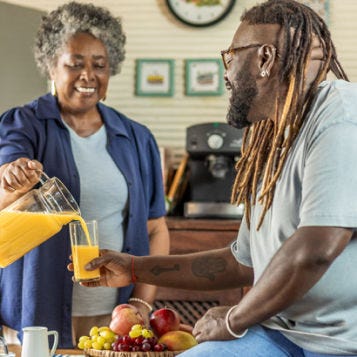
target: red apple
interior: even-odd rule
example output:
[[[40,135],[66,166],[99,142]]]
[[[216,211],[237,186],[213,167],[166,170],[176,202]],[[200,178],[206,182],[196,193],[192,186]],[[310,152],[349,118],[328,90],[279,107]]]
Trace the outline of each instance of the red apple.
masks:
[[[112,318],[121,310],[125,308],[130,308],[136,311],[136,312],[138,311],[136,307],[134,305],[128,304],[122,303],[124,304],[120,304],[115,307],[112,312]]]
[[[132,305],[128,304],[120,304],[113,309],[112,315],[112,319],[109,326],[112,331],[121,336],[127,335],[131,329],[132,326],[136,324],[144,324],[144,320],[136,307]]]
[[[180,326],[180,317],[178,313],[174,309],[168,308],[162,308],[154,311],[151,315],[149,320],[151,328],[157,337],[159,337],[166,333],[166,332],[179,330]]]

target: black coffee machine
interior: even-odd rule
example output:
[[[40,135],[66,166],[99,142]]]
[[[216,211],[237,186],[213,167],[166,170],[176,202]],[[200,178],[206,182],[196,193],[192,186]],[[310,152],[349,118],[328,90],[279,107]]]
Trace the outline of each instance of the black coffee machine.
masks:
[[[188,175],[188,199],[184,204],[184,216],[190,218],[240,218],[243,213],[243,207],[231,205],[230,200],[231,192],[235,177],[235,165],[240,155],[243,131],[235,128],[225,123],[215,122],[211,123],[198,124],[188,127],[186,133],[186,149],[189,156],[187,165]]]

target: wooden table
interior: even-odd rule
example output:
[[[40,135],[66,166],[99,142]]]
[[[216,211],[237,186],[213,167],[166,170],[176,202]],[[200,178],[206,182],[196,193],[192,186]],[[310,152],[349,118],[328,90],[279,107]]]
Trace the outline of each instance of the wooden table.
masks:
[[[68,349],[57,349],[56,352],[56,354],[73,355],[84,355],[84,353],[82,350]],[[21,357],[21,346],[19,345],[9,345],[8,347],[9,351],[14,352],[16,355],[16,357]]]

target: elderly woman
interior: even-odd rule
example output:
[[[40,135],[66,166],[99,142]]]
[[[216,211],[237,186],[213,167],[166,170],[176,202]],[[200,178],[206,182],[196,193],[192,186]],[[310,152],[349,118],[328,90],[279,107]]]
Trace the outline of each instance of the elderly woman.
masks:
[[[39,182],[39,169],[63,181],[80,205],[82,215],[86,220],[97,219],[99,226],[100,246],[136,255],[157,254],[168,254],[169,245],[168,232],[164,217],[165,210],[159,152],[154,138],[148,129],[100,102],[105,99],[110,76],[115,75],[124,59],[124,47],[125,39],[120,20],[114,17],[105,9],[88,4],[70,2],[53,11],[43,18],[36,40],[35,57],[39,68],[48,76],[52,83],[52,91],[28,104],[8,111],[2,115],[0,127],[0,200],[2,208],[22,195]],[[42,325],[60,332],[59,348],[71,347],[80,335],[87,334],[92,325],[109,325],[111,311],[117,304],[129,302],[137,307],[143,315],[147,317],[155,296],[155,287],[142,284],[119,289],[111,288],[98,288],[94,290],[72,283],[72,274],[65,268],[69,262],[70,246],[68,231],[66,226],[61,232],[27,254],[21,259],[0,271],[0,324],[20,332],[20,340],[22,327],[32,325]]]

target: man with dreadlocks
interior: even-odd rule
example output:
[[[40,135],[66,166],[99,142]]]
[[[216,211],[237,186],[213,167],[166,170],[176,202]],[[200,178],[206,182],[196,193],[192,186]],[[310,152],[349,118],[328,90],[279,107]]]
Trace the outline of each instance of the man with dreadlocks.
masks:
[[[241,23],[228,50],[222,52],[227,86],[232,92],[227,120],[231,125],[240,128],[246,126],[241,159],[237,165],[237,175],[232,194],[232,202],[245,204],[245,212],[237,239],[231,247],[187,255],[163,257],[136,257],[103,250],[102,256],[89,264],[88,269],[102,267],[101,286],[121,286],[137,281],[164,286],[208,290],[253,285],[248,293],[234,307],[213,307],[196,323],[193,333],[200,344],[180,355],[185,357],[250,356],[357,356],[357,175],[355,162],[357,155],[357,86],[349,82],[337,59],[335,49],[324,21],[311,9],[293,0],[270,0],[254,7],[243,14]],[[332,72],[338,79],[326,81],[328,72]]]

